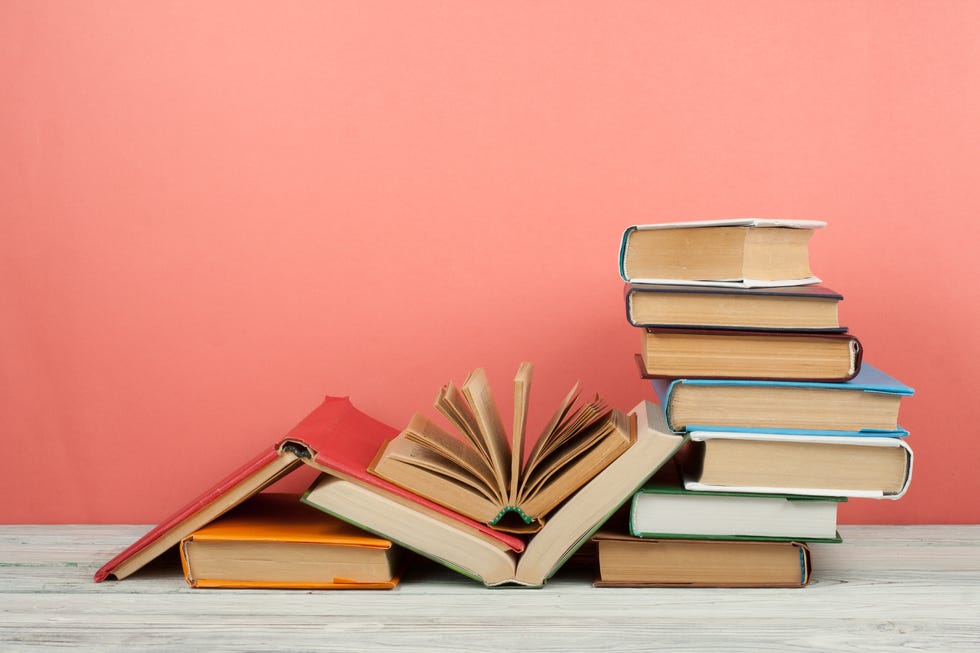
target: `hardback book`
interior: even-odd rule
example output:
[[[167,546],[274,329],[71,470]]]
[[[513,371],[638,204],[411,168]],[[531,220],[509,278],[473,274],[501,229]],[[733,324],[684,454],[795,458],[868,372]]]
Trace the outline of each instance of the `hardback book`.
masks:
[[[451,434],[421,413],[415,415],[405,430],[381,448],[369,469],[378,476],[462,514],[501,530],[530,533],[542,527],[548,513],[630,447],[634,438],[625,415],[607,406],[599,397],[577,406],[578,383],[567,394],[535,441],[525,436],[533,366],[523,363],[514,380],[514,410],[512,435],[508,438],[484,369],[475,370],[458,389],[451,381],[439,390],[434,407],[451,423],[457,433]]]
[[[810,381],[845,381],[854,377],[861,368],[862,348],[857,338],[845,333],[804,333],[781,331],[746,331],[707,329],[651,328],[642,329],[640,359],[642,375],[646,377],[687,378],[795,380]]]
[[[458,523],[427,511],[420,511],[416,503],[329,475],[322,475],[304,496],[304,501],[363,529],[402,545],[489,586],[511,583],[535,587],[542,586],[557,570],[656,470],[674,455],[687,438],[667,431],[660,409],[648,402],[641,402],[629,415],[636,442],[554,510],[540,530],[529,537],[523,553],[518,554],[482,534],[459,528]]]
[[[748,287],[785,286],[818,283],[810,268],[808,244],[814,230],[826,226],[822,221],[739,219],[732,220],[677,222],[631,226],[624,232],[620,249],[620,274],[626,282]]]
[[[381,444],[397,435],[397,430],[372,418],[355,408],[347,397],[327,396],[323,403],[286,434],[283,439],[269,447],[179,509],[101,567],[93,576],[96,583],[112,577],[120,580],[133,573],[164,552],[174,547],[185,537],[304,464],[349,480],[353,484],[412,503],[420,511],[427,511],[457,524],[458,529],[475,532],[500,546],[519,552],[525,545],[520,538],[497,531],[426,499],[415,495],[368,472],[367,468]]]
[[[811,573],[810,551],[802,542],[647,539],[603,531],[596,536],[598,568],[594,586],[599,587],[802,587],[810,583]]]
[[[695,432],[690,434],[693,449],[684,461],[684,487],[690,490],[813,495],[897,499],[905,493],[911,480],[913,461],[912,449],[900,438],[888,437],[801,436],[739,432]]]
[[[909,434],[897,424],[901,398],[914,394],[914,390],[864,361],[859,373],[848,381],[840,383],[730,379],[650,379],[669,427],[675,431],[741,431],[788,434],[902,436]]]
[[[837,528],[837,506],[845,497],[819,497],[803,495],[751,493],[720,491],[711,492],[688,490],[679,483],[658,482],[647,484],[633,496],[629,514],[629,532],[636,537],[663,539],[770,540],[836,543],[841,541]]]
[[[182,567],[188,584],[197,588],[362,589],[392,589],[398,584],[402,550],[389,541],[367,533],[347,523],[301,503],[298,494],[260,493],[182,539],[179,549]]]
[[[705,328],[817,332],[845,332],[847,328],[840,325],[838,311],[839,302],[844,298],[839,293],[820,285],[756,288],[728,288],[722,287],[627,283],[624,290],[627,319],[633,326],[644,327]]]

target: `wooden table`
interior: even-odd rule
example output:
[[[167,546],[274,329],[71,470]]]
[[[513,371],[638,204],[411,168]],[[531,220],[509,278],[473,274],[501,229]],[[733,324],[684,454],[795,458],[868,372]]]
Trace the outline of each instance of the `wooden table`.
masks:
[[[30,526],[0,526],[0,652],[60,648],[100,650],[376,650],[382,647],[423,651],[603,650],[720,651],[885,650],[980,651],[980,526],[842,526],[843,545],[813,545],[814,582],[805,589],[595,589],[588,568],[567,565],[544,589],[488,589],[426,560],[414,566],[396,591],[336,591],[192,590],[184,584],[176,559],[168,556],[128,579],[94,584],[91,575],[100,565],[147,530],[147,526]]]

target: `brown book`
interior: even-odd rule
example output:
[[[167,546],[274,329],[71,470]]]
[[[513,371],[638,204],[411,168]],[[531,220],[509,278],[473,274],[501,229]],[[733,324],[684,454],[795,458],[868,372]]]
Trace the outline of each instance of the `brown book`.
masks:
[[[842,333],[804,333],[781,331],[735,331],[731,330],[646,328],[642,331],[641,368],[643,377],[688,378],[797,380],[802,381],[847,381],[859,373],[862,357],[862,349],[857,337]]]
[[[818,221],[741,219],[734,220],[680,222],[632,226],[624,234],[620,251],[620,272],[624,281],[642,283],[680,283],[752,287],[802,285],[820,282],[810,270],[808,244],[814,230],[826,224]]]
[[[911,478],[913,456],[911,448],[899,437],[867,437],[815,436],[734,432],[694,432],[690,434],[692,446],[684,462],[684,487],[690,490],[753,492],[897,499],[905,493]]]
[[[624,296],[628,322],[634,326],[643,327],[739,329],[791,331],[845,332],[846,328],[840,325],[838,308],[843,296],[828,288],[818,285],[760,288],[733,288],[668,284],[625,284]]]
[[[689,540],[663,540],[638,538],[613,533],[601,532],[593,538],[597,545],[598,565],[595,587],[803,587],[810,582],[811,572],[810,553],[805,544],[796,542]]]
[[[416,414],[404,431],[381,448],[369,469],[378,476],[452,510],[504,531],[533,532],[541,528],[547,514],[629,448],[636,438],[625,415],[607,405],[598,397],[575,408],[579,392],[578,383],[566,396],[525,456],[525,435],[532,370],[530,363],[523,363],[514,380],[514,412],[512,436],[508,439],[484,370],[473,371],[459,389],[450,382],[439,391],[434,407],[456,428],[455,436],[422,414]]]

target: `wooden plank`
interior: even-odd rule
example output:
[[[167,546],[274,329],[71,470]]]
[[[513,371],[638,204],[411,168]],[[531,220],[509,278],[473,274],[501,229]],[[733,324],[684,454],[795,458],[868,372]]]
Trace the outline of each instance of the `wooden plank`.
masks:
[[[195,648],[221,651],[248,648],[308,649],[350,651],[397,645],[401,650],[442,651],[532,648],[543,651],[644,649],[754,651],[766,649],[859,651],[904,648],[915,650],[974,651],[980,647],[980,526],[840,527],[846,541],[839,545],[814,545],[814,584],[799,590],[667,589],[597,589],[591,587],[589,568],[567,567],[544,589],[488,589],[425,560],[416,565],[396,591],[384,592],[192,590],[184,583],[175,559],[165,560],[123,581],[94,584],[90,576],[101,564],[148,529],[144,526],[0,526],[0,650],[9,651],[64,647],[114,650]]]

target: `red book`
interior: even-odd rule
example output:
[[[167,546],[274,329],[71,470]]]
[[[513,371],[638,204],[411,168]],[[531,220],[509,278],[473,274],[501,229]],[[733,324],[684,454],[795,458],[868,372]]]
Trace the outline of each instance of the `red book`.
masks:
[[[412,502],[419,509],[435,512],[455,520],[463,528],[476,530],[501,542],[517,553],[524,550],[524,540],[495,530],[405,490],[369,473],[367,468],[384,442],[397,436],[397,430],[372,418],[355,408],[347,397],[326,397],[322,404],[286,434],[282,440],[243,465],[177,511],[108,562],[94,574],[94,580],[99,583],[110,576],[123,579],[178,543],[183,538],[304,464],[349,481],[370,487],[380,493],[395,495]]]

